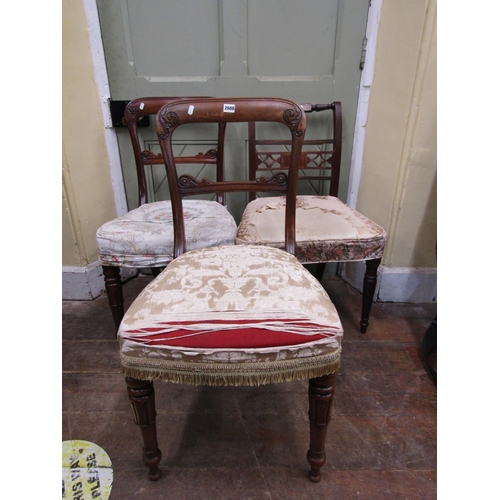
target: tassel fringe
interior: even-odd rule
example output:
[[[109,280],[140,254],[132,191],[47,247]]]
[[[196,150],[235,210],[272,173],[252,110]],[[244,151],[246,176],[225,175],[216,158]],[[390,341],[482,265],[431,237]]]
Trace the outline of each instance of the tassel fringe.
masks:
[[[168,362],[162,361],[156,364],[154,361],[141,359],[138,367],[137,358],[128,358],[122,355],[122,363],[121,372],[127,377],[148,381],[161,380],[176,383],[192,385],[225,386],[256,386],[289,381],[315,378],[336,372],[340,367],[340,352],[311,358],[260,363],[220,364],[212,363],[200,364],[177,362]]]

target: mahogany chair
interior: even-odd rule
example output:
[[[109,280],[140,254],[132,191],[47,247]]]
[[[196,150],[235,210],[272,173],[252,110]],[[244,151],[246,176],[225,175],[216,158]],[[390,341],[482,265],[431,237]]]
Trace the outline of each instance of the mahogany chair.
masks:
[[[185,384],[245,386],[278,383],[299,379],[309,379],[310,447],[306,457],[310,465],[309,479],[316,482],[321,479],[320,468],[325,462],[326,431],[330,416],[336,372],[340,365],[342,326],[335,307],[319,282],[295,259],[295,205],[299,159],[306,126],[305,114],[298,104],[288,100],[265,98],[195,99],[166,104],[156,117],[157,130],[166,164],[174,217],[174,259],[162,273],[145,288],[126,312],[118,332],[122,369],[143,443],[143,458],[151,480],[159,479],[161,454],[157,441],[155,404],[153,381],[158,380]],[[172,146],[172,136],[175,130],[185,124],[243,122],[250,121],[276,122],[286,128],[291,137],[291,152],[288,172],[266,180],[211,182],[178,173]],[[283,222],[285,250],[259,245],[229,245],[188,251],[183,197],[200,193],[215,192],[276,191],[282,192],[286,202],[286,216]]]
[[[148,186],[145,169],[149,166],[164,166],[163,157],[141,146],[137,126],[139,121],[146,115],[155,115],[164,104],[185,98],[157,97],[137,98],[127,104],[125,111],[125,118],[133,148],[139,191],[139,207],[130,211],[125,215],[108,222],[99,228],[96,235],[99,258],[102,264],[106,290],[116,329],[118,328],[124,313],[122,286],[120,268],[150,268],[155,277],[173,258],[173,227],[171,201],[151,201],[148,195]],[[216,197],[217,201],[205,200],[188,200],[185,206],[186,228],[189,249],[206,247],[223,244],[234,244],[236,229],[236,222],[223,204],[224,200],[222,193],[217,193]],[[215,165],[217,181],[223,180],[222,155],[224,144],[225,124],[220,124],[218,132],[218,148],[193,156],[185,156],[177,158],[178,163],[190,165],[199,164]]]
[[[296,231],[296,257],[304,264],[318,264],[315,276],[321,280],[327,262],[366,261],[366,272],[364,277],[360,331],[365,333],[369,323],[369,316],[377,281],[377,271],[385,247],[386,233],[380,226],[338,199],[342,138],[342,110],[340,101],[325,105],[301,104],[306,113],[330,110],[332,114],[333,136],[327,139],[305,139],[300,159]],[[243,213],[236,237],[236,244],[262,244],[283,248],[284,244],[283,222],[286,203],[283,197],[256,197],[251,195],[250,202]],[[250,179],[258,179],[266,175],[278,175],[288,170],[290,161],[290,141],[275,139],[256,139],[256,123],[249,123],[249,157]],[[329,184],[328,194],[323,197],[321,189],[324,184]],[[313,187],[313,194],[299,194],[311,190]]]

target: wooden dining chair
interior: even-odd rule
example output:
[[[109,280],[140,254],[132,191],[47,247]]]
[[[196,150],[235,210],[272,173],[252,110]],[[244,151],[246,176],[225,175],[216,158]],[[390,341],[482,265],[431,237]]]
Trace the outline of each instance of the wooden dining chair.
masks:
[[[316,482],[321,479],[320,468],[325,462],[326,431],[330,419],[335,377],[340,364],[342,326],[335,307],[319,282],[295,259],[295,205],[299,160],[306,127],[305,114],[300,106],[288,99],[256,98],[205,99],[194,99],[167,104],[159,112],[156,119],[157,130],[166,164],[172,204],[174,228],[174,260],[141,293],[126,312],[118,332],[122,369],[143,443],[143,458],[151,480],[159,479],[161,454],[157,441],[155,400],[153,382],[157,380],[186,384],[217,386],[253,386],[309,378],[310,444],[307,459],[310,465],[309,479]],[[290,163],[287,172],[266,179],[214,182],[179,173],[172,146],[172,137],[177,129],[187,124],[231,123],[271,121],[285,127],[291,139]],[[271,192],[280,191],[286,201],[284,225],[284,250],[261,245],[227,245],[189,251],[185,219],[185,197],[206,192]]]
[[[183,98],[159,97],[147,97],[133,100],[127,104],[124,117],[129,133],[134,154],[139,193],[139,206],[126,214],[106,223],[98,229],[96,236],[99,258],[102,264],[105,286],[116,330],[120,323],[124,312],[122,284],[119,268],[150,268],[155,277],[173,258],[173,242],[174,236],[171,204],[169,200],[155,201],[148,192],[148,185],[146,177],[146,168],[164,168],[163,156],[142,146],[138,132],[138,123],[143,117],[155,114],[166,104]],[[224,244],[233,244],[236,232],[236,222],[224,205],[223,193],[216,193],[216,200],[188,200],[185,206],[186,228],[188,247],[192,249]],[[218,147],[194,156],[182,156],[177,158],[178,163],[190,166],[199,165],[212,165],[215,170],[215,179],[223,180],[222,159],[224,144],[225,124],[220,124],[217,135]]]
[[[360,329],[362,333],[366,333],[377,280],[377,272],[385,246],[386,234],[384,229],[340,200],[338,196],[342,141],[342,110],[340,101],[324,105],[301,104],[306,113],[331,111],[333,135],[329,138],[305,140],[300,159],[298,182],[296,234],[296,257],[304,264],[318,264],[315,275],[321,281],[326,263],[366,261],[366,272],[364,277]],[[235,244],[261,244],[284,248],[283,222],[286,204],[283,197],[256,197],[253,193],[240,221]],[[290,140],[256,138],[256,124],[252,122],[249,126],[249,159],[250,179],[258,179],[263,176],[278,175],[288,170],[290,159]],[[323,196],[322,187],[328,186],[327,194]]]

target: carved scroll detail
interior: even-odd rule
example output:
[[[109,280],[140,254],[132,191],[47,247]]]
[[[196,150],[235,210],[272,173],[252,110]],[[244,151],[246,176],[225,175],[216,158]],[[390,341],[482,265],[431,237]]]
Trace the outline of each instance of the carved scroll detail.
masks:
[[[209,179],[204,178],[200,180],[195,179],[193,176],[186,174],[179,176],[178,180],[178,184],[180,188],[184,188],[185,189],[190,187],[194,187],[212,184],[212,183]]]
[[[127,125],[131,125],[135,124],[137,120],[141,115],[142,114],[140,109],[139,106],[127,106],[125,110],[125,121]]]
[[[215,149],[211,149],[204,153],[200,152],[196,155],[197,157],[206,158],[216,158],[217,156],[217,152]]]
[[[288,177],[287,174],[283,173],[278,173],[276,174],[275,174],[271,177],[266,177],[262,176],[256,180],[257,183],[268,184],[283,186],[287,186],[286,185],[288,181]]]
[[[164,134],[159,134],[159,137],[162,141],[171,135],[171,129],[175,129],[178,123],[179,119],[178,115],[174,112],[170,112],[166,113],[160,113],[159,118],[160,123],[164,131]]]
[[[157,154],[154,153],[149,150],[145,150],[141,152],[141,158],[144,160],[158,159],[162,159],[163,158],[161,153]]]
[[[289,109],[284,112],[283,117],[284,122],[288,125],[292,127],[293,133],[296,137],[302,136],[303,132],[297,129],[298,125],[302,118],[302,113],[301,108],[297,107],[294,109]]]

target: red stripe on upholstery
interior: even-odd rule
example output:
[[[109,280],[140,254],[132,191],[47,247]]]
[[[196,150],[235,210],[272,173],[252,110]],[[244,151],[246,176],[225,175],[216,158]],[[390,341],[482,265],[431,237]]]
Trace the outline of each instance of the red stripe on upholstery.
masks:
[[[163,328],[145,328],[140,332],[151,332],[153,335],[137,336],[131,335],[134,341],[145,344],[178,347],[184,347],[193,349],[228,348],[260,348],[298,345],[323,339],[324,335],[319,334],[307,336],[283,331],[275,331],[263,328],[244,327],[244,325],[262,322],[257,320],[253,321],[242,321],[228,322],[219,320],[209,322],[213,324],[242,324],[242,327],[228,330],[211,330],[199,332],[180,328],[174,331],[162,333]],[[301,326],[310,326],[317,329],[318,325],[300,322]],[[195,324],[199,322],[176,322],[177,325]],[[136,330],[125,333],[140,333]]]

